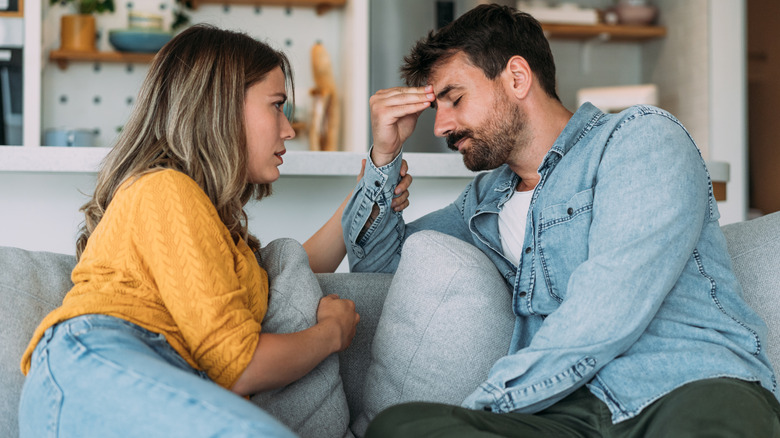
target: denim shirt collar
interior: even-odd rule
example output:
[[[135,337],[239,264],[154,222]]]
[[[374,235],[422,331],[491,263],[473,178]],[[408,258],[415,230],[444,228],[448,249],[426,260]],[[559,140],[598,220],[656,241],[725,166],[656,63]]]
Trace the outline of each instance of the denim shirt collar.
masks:
[[[538,169],[539,174],[542,174],[547,168],[552,167],[576,145],[599,121],[605,114],[590,103],[586,102],[574,113],[544,158]]]
[[[553,168],[560,160],[564,156],[598,123],[605,114],[587,101],[573,114],[561,133],[546,154],[538,168],[538,173],[542,175]],[[506,201],[511,197],[512,191],[518,184],[520,177],[506,164],[497,169],[496,181],[498,181],[493,190],[494,194],[485,198],[477,212],[498,212]]]

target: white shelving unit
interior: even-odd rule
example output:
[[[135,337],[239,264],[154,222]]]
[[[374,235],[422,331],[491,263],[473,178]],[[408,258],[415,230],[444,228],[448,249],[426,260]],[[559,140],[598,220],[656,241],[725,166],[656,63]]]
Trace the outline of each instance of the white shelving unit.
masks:
[[[42,1],[29,1],[24,3],[24,56],[23,67],[24,71],[23,94],[24,115],[23,120],[23,147],[39,147],[41,140],[41,91],[42,87],[41,76],[43,68],[42,41]],[[4,154],[0,151],[0,162]]]
[[[320,2],[297,1],[295,9],[297,14],[307,17],[321,14],[342,14],[338,39],[342,41],[333,60],[336,69],[341,71],[343,114],[344,126],[349,128],[342,131],[342,150],[351,151],[338,154],[290,150],[286,174],[299,175],[353,175],[356,171],[354,166],[347,172],[346,167],[364,155],[368,136],[368,116],[367,112],[368,90],[368,0],[350,0],[343,6],[329,0],[336,8],[315,11]],[[94,172],[108,149],[101,147],[83,147],[63,148],[42,146],[44,96],[48,101],[47,111],[54,97],[43,95],[45,69],[55,68],[55,62],[50,60],[44,34],[51,40],[51,23],[56,22],[43,2],[24,2],[24,90],[23,145],[0,146],[0,172]],[[299,100],[307,98],[307,72],[300,65],[296,70]],[[308,40],[302,37],[299,45],[290,51],[308,68]],[[264,4],[282,11],[279,0],[257,0],[251,5],[236,2],[237,8],[259,8],[258,4]],[[90,62],[99,70],[98,61],[87,61],[85,66],[76,66],[86,62],[74,60],[68,63],[71,70],[80,67],[82,72],[92,68]],[[199,10],[224,10],[227,16],[231,5],[204,5],[213,1],[205,0]],[[82,81],[74,71],[72,81]],[[220,25],[220,18],[212,19],[212,23]]]
[[[65,147],[0,147],[0,172],[45,172],[68,173],[95,173],[109,148]],[[366,156],[365,152],[326,152],[290,151],[283,156],[285,163],[279,168],[282,176],[356,176],[360,168],[360,162]],[[461,156],[454,153],[408,153],[403,156],[414,171],[414,177],[473,177],[473,172],[469,171],[463,166]]]

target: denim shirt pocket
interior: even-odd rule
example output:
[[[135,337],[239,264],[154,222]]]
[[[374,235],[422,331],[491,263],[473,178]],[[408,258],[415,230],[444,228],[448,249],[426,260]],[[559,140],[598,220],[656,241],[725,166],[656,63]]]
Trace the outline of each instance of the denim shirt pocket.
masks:
[[[566,202],[554,204],[543,208],[539,216],[538,239],[538,252],[543,275],[549,291],[549,296],[555,300],[555,307],[565,298],[568,280],[573,270],[588,258],[588,239],[590,226],[592,221],[593,199],[593,187],[577,193]],[[534,306],[537,312],[546,314],[543,303]]]

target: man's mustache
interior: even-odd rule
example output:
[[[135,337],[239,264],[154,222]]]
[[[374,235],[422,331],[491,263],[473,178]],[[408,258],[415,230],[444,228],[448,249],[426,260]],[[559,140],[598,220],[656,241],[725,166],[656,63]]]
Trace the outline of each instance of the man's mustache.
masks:
[[[464,138],[473,137],[473,132],[467,129],[462,131],[454,132],[447,136],[446,139],[447,147],[454,151],[458,151],[457,145],[455,146],[457,142]]]

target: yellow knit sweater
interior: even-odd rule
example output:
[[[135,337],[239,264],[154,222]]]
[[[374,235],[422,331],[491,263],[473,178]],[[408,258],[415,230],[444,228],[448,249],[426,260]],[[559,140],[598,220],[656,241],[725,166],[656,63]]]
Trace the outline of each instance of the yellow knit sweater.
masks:
[[[204,371],[219,385],[230,389],[248,364],[256,348],[268,299],[268,280],[266,272],[259,266],[252,251],[242,239],[235,243],[206,194],[190,177],[173,170],[163,170],[148,174],[122,185],[115,195],[99,224],[92,234],[79,262],[72,273],[73,287],[65,297],[62,306],[51,312],[38,327],[22,359],[21,368],[25,374],[29,371],[32,352],[47,328],[67,319],[86,314],[107,314],[127,320],[154,332],[164,334],[172,347],[195,368]]]

